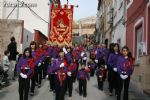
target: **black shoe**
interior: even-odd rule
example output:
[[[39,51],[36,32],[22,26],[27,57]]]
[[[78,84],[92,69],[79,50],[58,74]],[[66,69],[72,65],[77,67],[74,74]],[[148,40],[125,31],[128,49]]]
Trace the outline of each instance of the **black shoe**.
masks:
[[[78,94],[81,96],[82,96],[82,94]]]
[[[51,89],[48,91],[53,92],[53,90]]]
[[[15,81],[15,77],[14,77],[11,79]]]
[[[72,95],[69,95],[69,97],[72,97]]]
[[[109,96],[113,96],[113,95],[110,91]]]
[[[31,92],[30,95],[33,96],[34,96],[34,92]]]
[[[88,97],[85,95],[83,95],[83,97]]]
[[[54,91],[53,89],[53,93],[56,93],[55,89]]]
[[[39,88],[42,86],[39,84],[38,87]]]

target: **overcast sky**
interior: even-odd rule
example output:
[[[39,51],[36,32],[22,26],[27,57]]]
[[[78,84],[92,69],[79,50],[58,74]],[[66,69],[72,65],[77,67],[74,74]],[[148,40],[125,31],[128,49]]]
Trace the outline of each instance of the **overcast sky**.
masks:
[[[98,0],[69,0],[69,4],[78,5],[79,5],[79,8],[75,8],[74,11],[74,20],[78,20],[78,19],[87,17],[92,16],[96,16],[97,10]],[[62,5],[63,4],[66,3],[67,0],[61,0]]]

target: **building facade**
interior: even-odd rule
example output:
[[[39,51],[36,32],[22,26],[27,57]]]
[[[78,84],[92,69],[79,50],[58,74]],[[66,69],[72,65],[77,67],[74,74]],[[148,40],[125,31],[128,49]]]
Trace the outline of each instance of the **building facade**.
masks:
[[[105,39],[108,39],[108,43],[112,42],[113,43],[119,43],[122,48],[126,44],[129,48],[132,54],[135,59],[134,68],[134,72],[132,76],[132,82],[141,92],[150,93],[150,72],[149,74],[150,66],[150,27],[150,0],[113,0],[110,2],[111,0],[99,0],[98,6],[98,10],[96,22],[96,32],[95,36],[96,36],[95,40],[100,43],[105,43]],[[113,25],[112,26],[112,27],[109,26]]]
[[[132,79],[134,83],[138,86],[141,91],[146,91],[146,92],[150,90],[150,83],[149,79],[150,75],[149,73],[150,67],[150,31],[150,0],[128,0],[127,3],[127,11],[126,32],[126,44],[130,49],[132,53],[134,58],[135,58],[135,68],[134,73]]]
[[[113,11],[113,22],[112,37],[111,36],[112,40],[111,42],[115,43],[119,43],[121,47],[125,46],[126,44],[126,22],[125,24],[126,16],[126,1],[124,0],[113,0],[113,9],[112,7]]]
[[[49,26],[50,7],[49,7],[50,5],[48,4],[53,3],[60,3],[60,0],[43,0],[45,1],[41,0],[1,0],[0,3],[1,7],[0,8],[0,19],[13,19],[24,20],[24,26],[25,30],[28,30],[25,32],[29,32],[33,34],[34,33],[34,29],[40,30],[41,32],[47,36],[48,36]]]
[[[96,18],[94,17],[86,17],[88,18],[84,18],[77,21],[74,21],[73,26],[73,35],[76,34],[80,35],[78,36],[89,35],[87,36],[94,34],[95,28]]]
[[[22,51],[27,47],[29,46],[30,42],[34,40],[34,35],[36,34],[34,30],[39,30],[44,36],[48,36],[49,28],[49,21],[50,11],[50,7],[49,7],[51,3],[60,3],[60,0],[44,0],[44,3],[43,0],[0,0],[0,19],[5,20],[12,20],[10,19],[17,20],[22,20],[23,22],[23,32],[21,34],[23,35],[22,40]],[[15,36],[16,38],[16,34],[12,34]],[[8,37],[9,39],[9,34]]]
[[[95,32],[96,36],[96,42],[101,43],[105,43],[107,46],[110,42],[111,44],[112,39],[112,35],[113,21],[112,17],[113,13],[113,8],[112,10],[113,6],[113,1],[111,0],[99,0],[98,6],[97,10],[98,9],[97,15],[96,26],[96,34]]]

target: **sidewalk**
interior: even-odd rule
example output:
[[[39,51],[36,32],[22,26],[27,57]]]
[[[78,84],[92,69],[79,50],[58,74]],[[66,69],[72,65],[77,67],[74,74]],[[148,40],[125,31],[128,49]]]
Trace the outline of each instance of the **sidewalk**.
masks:
[[[148,96],[137,89],[134,84],[131,83],[133,82],[130,82],[129,93],[130,100],[150,100],[150,96],[149,98]]]

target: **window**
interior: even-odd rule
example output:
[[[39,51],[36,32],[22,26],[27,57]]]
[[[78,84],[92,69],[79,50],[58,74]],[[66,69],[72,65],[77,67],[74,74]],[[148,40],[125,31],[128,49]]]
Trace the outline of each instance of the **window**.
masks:
[[[28,42],[28,38],[29,38],[27,34],[26,38],[26,42]]]
[[[136,28],[136,35],[135,33],[136,39],[135,41],[136,45],[136,51],[137,59],[145,53],[145,42],[143,42],[143,25],[141,24],[140,26]]]

